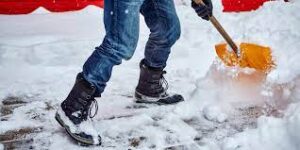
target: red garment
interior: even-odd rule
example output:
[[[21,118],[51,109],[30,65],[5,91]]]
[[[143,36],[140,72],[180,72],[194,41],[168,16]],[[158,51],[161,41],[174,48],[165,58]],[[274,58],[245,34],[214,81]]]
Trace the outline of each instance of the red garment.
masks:
[[[261,6],[266,2],[269,1],[274,1],[272,0],[222,0],[223,8],[224,8],[223,11],[226,12],[234,12],[249,11],[258,9]],[[285,0],[283,1],[287,2],[290,0]]]
[[[52,12],[59,12],[68,11],[79,10],[84,8],[89,5],[94,5],[99,7],[103,7],[105,1],[101,0],[1,0],[0,3],[0,14],[27,14],[32,12],[36,9],[40,7],[43,7]]]
[[[222,0],[223,7],[224,7],[223,11],[226,12],[233,12],[248,11],[255,10],[259,8],[259,7],[263,5],[264,2],[269,1],[271,0]]]

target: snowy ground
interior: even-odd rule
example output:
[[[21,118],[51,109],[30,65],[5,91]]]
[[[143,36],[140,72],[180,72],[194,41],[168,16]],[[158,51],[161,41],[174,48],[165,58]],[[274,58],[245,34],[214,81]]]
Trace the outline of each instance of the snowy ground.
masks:
[[[139,73],[138,63],[143,57],[143,50],[149,31],[141,21],[141,32],[139,44],[134,56],[130,61],[124,61],[122,65],[114,68],[113,75],[102,98],[98,100],[100,110],[94,120],[97,127],[103,138],[102,149],[155,149],[248,150],[252,149],[293,150],[300,150],[300,65],[299,61],[300,35],[299,29],[300,23],[300,2],[285,3],[278,1],[265,4],[259,11],[244,13],[222,13],[220,3],[215,1],[215,15],[237,42],[245,41],[271,46],[277,67],[267,75],[250,69],[228,68],[222,65],[215,56],[214,45],[223,40],[210,24],[198,18],[189,6],[178,4],[177,9],[182,25],[182,34],[181,38],[174,47],[166,69],[168,73],[166,77],[170,86],[170,91],[182,93],[187,101],[173,106],[152,106],[147,107],[135,105],[132,97]],[[0,99],[1,103],[0,142],[0,148],[32,149],[88,149],[79,146],[72,142],[54,119],[55,110],[68,93],[73,84],[76,73],[80,71],[85,60],[100,43],[104,35],[104,27],[102,23],[103,10],[93,7],[89,7],[83,11],[57,14],[48,13],[41,9],[30,15],[10,16],[0,15]]]

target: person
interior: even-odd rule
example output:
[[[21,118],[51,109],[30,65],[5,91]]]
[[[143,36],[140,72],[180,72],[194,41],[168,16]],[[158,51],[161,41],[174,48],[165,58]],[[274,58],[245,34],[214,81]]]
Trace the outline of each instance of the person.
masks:
[[[104,21],[106,34],[101,45],[95,48],[95,50],[87,60],[83,66],[83,70],[77,75],[75,83],[67,98],[63,101],[57,111],[55,118],[62,127],[66,129],[67,133],[75,140],[81,144],[88,145],[101,145],[101,137],[96,131],[92,124],[91,118],[94,117],[98,109],[95,97],[100,97],[105,88],[106,84],[109,80],[111,76],[112,68],[116,65],[121,64],[122,59],[129,60],[132,56],[137,46],[139,31],[139,14],[141,13],[144,17],[146,24],[150,30],[150,35],[145,47],[144,59],[140,61],[140,72],[139,81],[135,91],[135,98],[137,103],[153,103],[162,105],[174,104],[185,100],[180,94],[168,94],[167,86],[162,83],[167,83],[164,77],[166,64],[172,45],[180,38],[180,23],[175,8],[173,0],[104,0]],[[203,0],[205,5],[197,4],[192,1],[191,5],[199,16],[208,21],[212,13],[212,5],[211,0]],[[92,115],[91,110],[95,107],[95,114]]]

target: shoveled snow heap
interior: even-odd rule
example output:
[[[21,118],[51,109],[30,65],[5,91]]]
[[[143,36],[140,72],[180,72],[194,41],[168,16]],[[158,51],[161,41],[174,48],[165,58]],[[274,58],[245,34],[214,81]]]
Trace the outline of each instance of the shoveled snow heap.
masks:
[[[95,125],[103,138],[102,148],[109,149],[160,149],[165,148],[223,150],[248,150],[252,149],[295,150],[300,149],[300,65],[299,61],[300,35],[299,29],[300,23],[300,1],[295,1],[288,3],[277,1],[267,3],[257,11],[241,13],[222,13],[220,1],[215,1],[214,9],[215,15],[237,42],[250,42],[272,47],[274,60],[278,66],[266,76],[249,68],[229,68],[223,65],[216,57],[214,50],[214,45],[224,41],[209,22],[199,19],[187,3],[179,1],[177,5],[177,11],[181,21],[182,31],[182,36],[173,49],[166,69],[168,73],[166,77],[170,86],[170,91],[181,93],[185,96],[186,101],[175,106],[151,106],[147,108],[135,105],[132,97],[137,81],[139,73],[138,63],[143,57],[143,51],[149,32],[141,16],[141,29],[139,45],[133,58],[114,68],[113,76],[99,102],[99,111],[94,120]],[[13,16],[0,15],[0,101],[16,99],[27,103],[15,109],[12,114],[5,115],[1,114],[0,134],[4,134],[8,131],[24,128],[39,128],[42,130],[28,137],[34,141],[22,145],[18,145],[20,149],[24,149],[28,146],[38,149],[85,149],[73,143],[54,119],[54,114],[60,103],[66,96],[71,88],[75,78],[85,60],[101,42],[105,33],[102,19],[103,10],[93,7],[89,7],[79,12],[59,13],[43,13],[41,8],[36,14]],[[0,149],[8,145],[2,142]],[[5,104],[0,104],[3,110]]]

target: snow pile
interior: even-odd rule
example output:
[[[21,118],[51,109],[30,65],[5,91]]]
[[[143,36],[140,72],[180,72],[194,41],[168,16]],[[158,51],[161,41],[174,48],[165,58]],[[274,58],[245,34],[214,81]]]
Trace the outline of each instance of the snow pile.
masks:
[[[178,92],[184,95],[186,101],[177,105],[154,107],[136,106],[133,101],[132,94],[136,86],[139,73],[138,63],[144,56],[144,48],[149,32],[144,22],[141,22],[140,42],[132,60],[126,61],[120,66],[116,66],[111,81],[99,101],[99,111],[94,121],[96,126],[103,138],[102,148],[107,149],[160,149],[169,148],[221,150],[247,149],[270,149],[281,150],[285,149],[296,150],[300,148],[299,125],[300,127],[300,81],[298,77],[300,73],[298,60],[300,56],[297,51],[300,39],[300,17],[298,11],[300,7],[300,1],[295,1],[288,3],[278,1],[267,3],[257,11],[241,13],[221,13],[222,8],[220,1],[214,1],[215,15],[237,42],[248,42],[257,43],[271,47],[277,67],[267,76],[251,69],[229,68],[225,66],[217,59],[213,48],[215,44],[224,41],[210,23],[199,19],[191,8],[188,0],[177,0],[177,12],[181,21],[182,31],[181,39],[177,42],[172,51],[168,64],[166,77],[170,86],[170,91]],[[75,78],[85,60],[100,43],[104,35],[104,27],[102,21],[103,10],[91,6],[81,11],[64,13],[48,13],[40,9],[37,14],[13,16],[0,15],[0,82],[0,102],[11,96],[21,99],[27,104],[14,109],[13,114],[3,117],[5,121],[1,121],[0,134],[24,127],[42,127],[42,132],[34,134],[32,146],[38,149],[81,149],[82,147],[74,145],[54,119],[56,109],[61,101],[65,98],[73,84]]]
[[[277,66],[275,70],[269,74],[268,79],[271,82],[275,82],[281,84],[289,82],[293,82],[300,74],[300,65],[296,62],[300,56],[298,50],[300,46],[299,39],[300,34],[299,32],[300,18],[300,14],[296,11],[300,9],[300,2],[296,1],[289,3],[285,3],[281,1],[277,1],[279,2],[266,3],[263,8],[256,12],[261,15],[252,21],[249,21],[250,24],[255,22],[258,27],[268,24],[270,25],[264,29],[266,30],[252,29],[250,30],[257,30],[253,32],[264,32],[264,34],[258,38],[264,38],[260,41],[272,47],[274,59],[275,59]]]
[[[241,149],[249,150],[254,149],[266,149],[281,150],[285,149],[294,150],[298,150],[300,146],[299,142],[300,137],[299,133],[300,117],[299,112],[300,114],[300,109],[299,105],[292,105],[283,118],[279,118],[261,117],[258,120],[258,129],[250,129],[238,134],[231,138],[229,138],[224,141],[223,148],[224,150]]]
[[[200,101],[202,98],[203,102],[198,102],[198,105],[208,105],[204,109],[204,114],[209,112],[208,119],[216,121],[225,114],[231,116],[235,113],[234,109],[253,106],[258,107],[262,107],[262,115],[268,115],[269,117],[261,116],[257,121],[257,128],[253,129],[246,129],[244,132],[238,133],[232,137],[224,139],[220,149],[230,150],[235,149],[273,149],[278,150],[287,149],[296,150],[300,148],[299,142],[300,142],[299,130],[300,116],[299,112],[300,104],[299,90],[300,84],[299,80],[300,68],[298,61],[300,57],[298,50],[300,46],[300,34],[299,30],[300,22],[300,17],[297,11],[300,7],[300,2],[287,3],[281,2],[271,2],[266,4],[257,11],[249,13],[235,14],[228,14],[226,19],[231,21],[223,21],[222,16],[219,16],[225,24],[235,24],[229,28],[229,32],[233,34],[234,38],[240,41],[252,42],[270,46],[272,49],[274,60],[277,66],[267,77],[259,72],[228,68],[221,65],[217,61],[212,66],[206,77],[199,81],[193,98]],[[208,98],[212,102],[206,102]],[[288,104],[292,102],[295,102],[290,106]],[[213,96],[207,97],[208,94]]]

